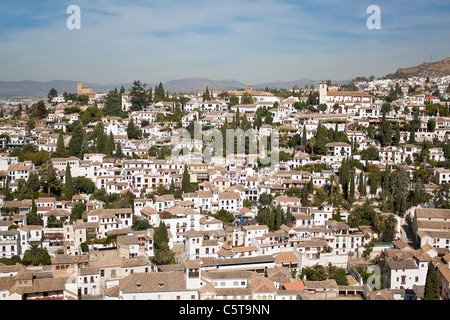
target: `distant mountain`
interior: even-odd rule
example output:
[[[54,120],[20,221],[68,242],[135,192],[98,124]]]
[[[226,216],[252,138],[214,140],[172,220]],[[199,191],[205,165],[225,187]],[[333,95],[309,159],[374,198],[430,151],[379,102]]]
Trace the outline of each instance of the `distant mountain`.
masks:
[[[426,62],[421,64],[417,66],[412,67],[400,68],[394,73],[387,75],[386,78],[405,78],[414,76],[427,77],[441,77],[450,75],[450,57],[443,60],[435,62]]]
[[[286,82],[280,81],[274,82],[262,83],[254,85],[255,90],[260,89],[270,88],[285,89],[289,90],[294,88],[295,85],[299,88],[304,88],[306,84],[307,85],[309,86],[311,85],[318,86],[321,80],[302,79],[300,80]],[[332,80],[332,84],[347,84],[352,80],[338,80],[336,81]]]
[[[55,88],[59,95],[65,92],[75,93],[77,89],[77,81],[63,80],[54,80],[49,82],[29,81],[0,81],[0,97],[4,98],[23,97],[35,97],[46,98],[50,89]],[[184,78],[186,79],[171,80],[163,83],[164,89],[170,92],[175,92],[194,93],[205,90],[207,86],[209,90],[218,91],[234,90],[244,88],[248,84],[231,79],[223,80],[212,80],[204,78]],[[287,89],[291,89],[296,85],[300,88],[313,84],[317,86],[320,80],[303,79],[301,80],[285,82],[281,81],[252,84],[255,90],[268,88]],[[105,92],[124,86],[127,91],[134,85],[131,83],[122,83],[106,85],[94,83],[82,83],[92,87],[94,92],[98,93]],[[332,83],[349,83],[350,79],[341,81],[332,81]],[[147,83],[146,88],[155,88],[155,84]],[[140,83],[146,83],[144,80]]]
[[[164,88],[170,92],[195,92],[202,91],[206,89],[220,91],[241,89],[246,87],[247,83],[240,82],[235,80],[211,80],[203,78],[184,78],[186,79],[173,80],[163,83]],[[292,89],[296,84],[299,88],[303,88],[307,85],[310,86],[311,84],[318,85],[321,80],[301,79],[303,80],[299,80],[286,82],[280,81],[252,84],[255,90],[268,88],[287,89]],[[348,84],[351,80],[341,80],[337,81],[332,81],[332,83],[344,84]]]
[[[27,81],[0,81],[0,97],[6,98],[19,97],[39,97],[46,98],[50,89],[55,88],[59,94],[63,94],[64,92],[75,93],[77,90],[77,81],[59,80],[54,80],[49,82]],[[108,92],[117,87],[119,90],[122,85],[127,89],[131,88],[132,84],[120,84],[104,85],[93,83],[82,83],[91,87],[92,87],[94,92]]]
[[[191,92],[193,93],[205,90],[207,86],[209,90],[223,91],[228,90],[235,90],[241,88],[245,88],[246,84],[235,80],[211,80],[203,78],[184,78],[186,79],[172,80],[167,82],[163,84],[165,90],[167,90],[170,92],[184,92],[188,93]]]

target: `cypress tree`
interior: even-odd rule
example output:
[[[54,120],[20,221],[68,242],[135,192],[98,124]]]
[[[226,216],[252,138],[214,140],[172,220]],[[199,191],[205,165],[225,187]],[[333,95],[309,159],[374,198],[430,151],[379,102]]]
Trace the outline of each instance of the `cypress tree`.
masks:
[[[135,124],[132,118],[127,127],[127,134],[129,139],[140,139],[141,135],[141,131],[140,130]]]
[[[400,141],[400,129],[398,125],[396,126],[395,139],[395,143],[398,148]]]
[[[37,210],[34,198],[34,196],[33,195],[32,201],[31,210],[27,215],[27,224],[30,225],[42,225],[43,223],[41,217],[37,215]]]
[[[434,265],[432,261],[430,261],[428,265],[428,269],[426,279],[424,296],[424,300],[440,300],[439,283],[438,276]]]
[[[9,183],[7,179],[6,182],[5,181],[2,193],[5,197],[4,201],[12,201],[13,199],[13,197],[9,189]]]
[[[115,143],[114,136],[112,132],[112,130],[109,135],[109,140],[111,147],[112,145],[112,150],[115,150]]]
[[[397,198],[395,202],[396,208],[395,208],[398,214],[401,216],[405,213],[407,208],[407,204],[406,199],[403,193],[403,188],[400,187],[398,190],[397,194]]]
[[[385,200],[390,193],[390,168],[387,164],[386,167],[383,177],[382,190],[382,195],[383,201]]]
[[[388,146],[391,144],[392,136],[392,131],[390,125],[390,123],[386,120],[386,116],[384,111],[383,114],[382,119],[381,121],[379,130],[379,134],[378,138],[381,144],[381,146]]]
[[[188,193],[193,192],[194,190],[193,186],[190,181],[190,176],[187,167],[187,165],[185,165],[182,180],[182,188],[183,192]]]
[[[103,153],[108,156],[111,156],[112,152],[114,148],[113,149],[114,144],[109,137],[105,139],[104,147],[104,151]]]
[[[348,198],[349,202],[353,203],[355,199],[355,177],[354,172],[352,169],[350,176],[350,190]]]
[[[359,178],[359,183],[358,190],[360,194],[360,198],[361,197],[365,196],[365,192],[364,175],[362,170]]]
[[[169,190],[170,194],[174,194],[175,192],[175,188],[174,181],[172,178]]]
[[[82,125],[80,124],[82,123],[78,121],[74,123],[74,130],[73,130],[71,139],[69,143],[69,151],[71,156],[74,156],[79,158],[82,159],[83,155],[83,147],[84,133],[84,129]]]
[[[373,130],[372,126],[369,122],[368,133],[368,138],[370,139],[374,139]]]
[[[306,127],[307,126],[303,125],[302,143],[303,147],[306,147],[307,140],[307,136]]]
[[[71,200],[74,194],[74,190],[72,178],[71,174],[71,170],[68,162],[67,162],[65,178],[64,193],[65,200],[67,200],[67,201]]]
[[[56,156],[59,157],[64,157],[66,153],[66,149],[65,147],[63,134],[62,131],[59,135],[57,142],[56,152]]]
[[[168,244],[169,238],[168,240],[168,235],[167,228],[164,222],[161,221],[158,228],[155,230],[154,237],[154,242],[155,248],[156,250],[162,248],[163,246]]]
[[[410,127],[410,137],[409,141],[411,144],[415,144],[416,140],[415,139],[415,128],[412,124]]]
[[[350,166],[349,161],[347,158],[343,158],[345,159],[342,162],[340,176],[341,183],[342,185],[342,189],[344,194],[344,198],[347,199],[348,199],[348,195],[350,179]]]
[[[124,155],[122,151],[121,143],[118,143],[116,149],[115,156],[120,159],[121,159],[125,156]]]

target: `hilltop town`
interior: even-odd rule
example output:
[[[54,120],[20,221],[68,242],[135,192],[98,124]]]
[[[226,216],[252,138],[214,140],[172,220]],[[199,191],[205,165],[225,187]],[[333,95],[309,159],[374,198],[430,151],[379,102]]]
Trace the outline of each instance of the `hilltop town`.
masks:
[[[408,300],[448,300],[450,296],[450,198],[450,75],[436,78],[416,76],[404,79],[357,78],[345,85],[324,81],[314,85],[289,89],[245,87],[239,90],[168,93],[161,84],[151,89],[137,79],[128,91],[124,87],[98,94],[80,81],[73,93],[51,90],[45,100],[31,98],[0,100],[0,300]]]

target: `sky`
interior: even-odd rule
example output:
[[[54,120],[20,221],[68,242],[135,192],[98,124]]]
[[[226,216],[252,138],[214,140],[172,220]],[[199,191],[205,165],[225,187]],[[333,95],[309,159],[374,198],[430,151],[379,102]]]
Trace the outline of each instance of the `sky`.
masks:
[[[39,81],[64,80],[80,80],[84,82],[104,84],[127,83],[139,80],[145,83],[156,83],[191,77],[200,77],[215,80],[231,79],[254,84],[265,82],[310,79],[348,80],[358,76],[383,76],[402,67],[414,66],[430,60],[437,61],[450,57],[450,2],[446,0],[369,0],[146,0],[70,0],[2,0],[0,8],[0,81],[32,80]],[[67,20],[72,16],[66,10],[71,4],[80,7],[81,29],[69,30]],[[380,29],[369,29],[366,22],[373,14],[366,11],[371,4],[380,7]]]

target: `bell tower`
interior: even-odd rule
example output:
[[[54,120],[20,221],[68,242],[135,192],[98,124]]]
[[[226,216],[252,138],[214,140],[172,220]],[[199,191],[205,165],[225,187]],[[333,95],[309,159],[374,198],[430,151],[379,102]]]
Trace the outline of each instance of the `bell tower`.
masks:
[[[323,81],[322,80],[319,84],[319,104],[326,104],[327,96],[327,82]]]

